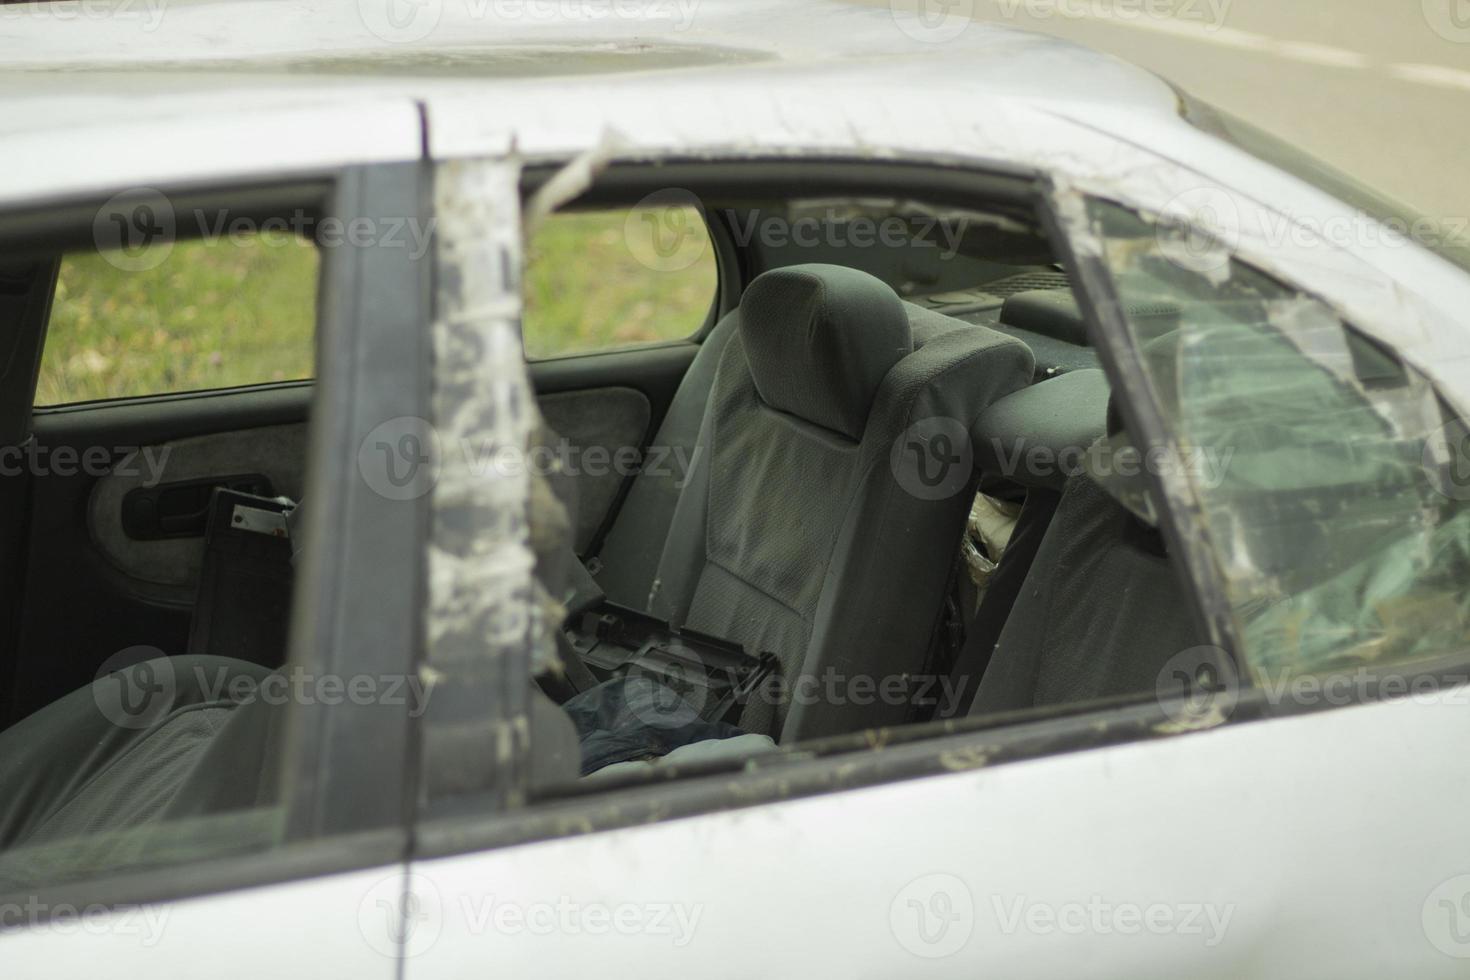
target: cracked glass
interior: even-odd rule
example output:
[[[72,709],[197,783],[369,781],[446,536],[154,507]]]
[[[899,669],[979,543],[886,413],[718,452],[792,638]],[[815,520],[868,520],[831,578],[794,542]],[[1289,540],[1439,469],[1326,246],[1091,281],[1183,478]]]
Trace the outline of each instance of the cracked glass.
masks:
[[[1470,466],[1464,421],[1455,417],[1423,376],[1340,320],[1329,306],[1252,268],[1186,228],[1148,220],[1109,202],[1091,201],[1087,212],[1160,407],[1180,447],[1254,678],[1263,685],[1304,674],[1377,667],[1456,653],[1470,645]]]

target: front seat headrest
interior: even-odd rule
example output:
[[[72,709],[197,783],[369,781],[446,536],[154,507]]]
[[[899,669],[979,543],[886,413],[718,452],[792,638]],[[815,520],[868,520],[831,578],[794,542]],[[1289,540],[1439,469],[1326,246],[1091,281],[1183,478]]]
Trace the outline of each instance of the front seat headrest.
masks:
[[[771,270],[752,281],[741,300],[739,329],[751,375],[760,397],[768,406],[860,441],[876,392],[892,366],[914,350],[909,321],[902,301],[890,287],[871,275],[841,266],[809,264]]]
[[[1086,451],[1105,433],[1104,420],[1111,390],[1103,370],[1084,368],[1041,381],[998,400],[981,413],[970,431],[979,471],[988,477],[1000,478],[1017,484],[1061,491],[1070,476],[1081,468]]]

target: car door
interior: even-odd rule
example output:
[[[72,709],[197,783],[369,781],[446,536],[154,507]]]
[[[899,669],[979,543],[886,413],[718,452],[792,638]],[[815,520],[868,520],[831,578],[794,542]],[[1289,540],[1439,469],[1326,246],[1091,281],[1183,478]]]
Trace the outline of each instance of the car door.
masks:
[[[1311,294],[1248,268],[1177,269],[1196,290],[1175,298],[1187,329],[1233,317],[1231,331],[1192,336],[1190,371],[1176,375],[1123,313],[1137,288],[1137,255],[1172,269],[1168,244],[1195,228],[1162,227],[1124,207],[1055,196],[1051,217],[1084,284],[1090,325],[1146,459],[1181,459],[1180,444],[1240,452],[1244,484],[1202,482],[1205,471],[1151,464],[1138,473],[1191,565],[1190,585],[1229,611],[1215,622],[1216,666],[1240,663],[1239,672],[1196,673],[1186,650],[1159,676],[1156,696],[1040,716],[946,726],[891,741],[860,739],[679,780],[535,793],[537,727],[517,701],[535,662],[533,617],[512,612],[531,593],[529,565],[501,508],[524,515],[528,488],[507,483],[469,503],[460,494],[434,504],[456,529],[474,527],[475,545],[457,539],[453,552],[485,576],[471,604],[431,591],[428,615],[441,629],[427,655],[449,685],[488,696],[429,723],[425,772],[451,767],[458,782],[430,789],[405,886],[404,974],[411,978],[506,970],[543,975],[732,976],[764,971],[860,976],[1055,976],[1080,964],[1099,977],[1289,975],[1404,971],[1420,976],[1458,976],[1468,954],[1463,912],[1470,861],[1457,816],[1470,798],[1470,775],[1450,757],[1466,735],[1467,667],[1463,648],[1462,507],[1447,495],[1433,496],[1434,474],[1453,463],[1425,423],[1446,418],[1434,386]],[[516,282],[486,275],[468,308],[496,312],[438,335],[446,351],[468,330],[504,354],[478,367],[512,368]],[[514,255],[514,165],[483,162],[482,186],[494,186],[500,224],[479,260]],[[474,404],[479,436],[498,444],[526,438],[515,386]],[[1245,402],[1212,401],[1222,378],[1242,381],[1264,349],[1283,371]],[[1260,555],[1303,576],[1292,602],[1261,603]],[[495,762],[452,766],[453,735],[476,721]],[[1370,574],[1384,540],[1443,558]],[[1409,482],[1415,494],[1376,497],[1357,481],[1384,475],[1364,459]],[[1445,613],[1428,633],[1391,618],[1422,600]],[[1270,544],[1283,538],[1318,549],[1322,562],[1298,565]],[[1271,471],[1293,478],[1312,472],[1323,483],[1250,484]],[[1291,684],[1331,666],[1349,685]],[[1251,423],[1281,434],[1287,445],[1244,440]],[[1359,642],[1393,632],[1384,663]],[[1301,426],[1302,390],[1318,400],[1312,425]],[[1384,620],[1356,620],[1359,597]],[[1338,580],[1339,559],[1363,573]],[[1222,540],[1220,521],[1245,514]],[[1061,219],[1093,207],[1088,224]],[[1245,297],[1219,289],[1239,277]]]
[[[250,193],[223,207],[208,196],[142,192],[102,202],[79,240],[60,240],[54,251],[37,257],[30,312],[15,332],[26,343],[13,374],[36,395],[14,409],[18,421],[5,482],[14,547],[6,554],[12,583],[0,659],[6,666],[1,725],[13,722],[92,679],[105,661],[123,649],[146,648],[174,656],[200,647],[190,628],[196,616],[211,491],[220,486],[263,497],[301,498],[306,475],[307,431],[317,348],[316,323],[323,258],[357,219],[329,181],[297,181]],[[393,217],[379,234],[412,255],[426,253],[428,229],[415,218]],[[260,636],[258,658],[267,667],[280,666],[286,636],[277,630]],[[288,592],[262,589],[258,619],[283,621]]]
[[[243,689],[228,686],[209,696],[262,714],[233,746],[214,745],[193,769],[208,797],[232,802],[111,830],[102,812],[86,832],[21,841],[0,851],[0,953],[11,975],[78,974],[104,961],[114,976],[139,977],[194,970],[207,959],[225,976],[351,974],[385,979],[397,975],[397,924],[379,914],[380,904],[396,902],[397,862],[405,852],[409,714],[424,707],[424,694],[414,695],[423,558],[423,497],[382,449],[405,424],[428,415],[429,257],[404,237],[406,224],[430,228],[427,171],[412,159],[405,163],[336,166],[305,183],[269,172],[167,185],[143,200],[167,200],[177,213],[268,229],[302,205],[319,255],[320,285],[310,306],[311,383],[274,383],[203,393],[159,394],[38,413],[33,444],[102,447],[108,465],[95,472],[23,474],[21,499],[33,502],[19,620],[31,625],[23,675],[80,691],[70,700],[94,726],[91,700],[117,730],[143,729],[129,699],[140,696],[149,719],[190,683],[210,683],[220,657],[184,657],[181,644],[157,661],[148,686],[114,695],[111,675],[86,684],[120,644],[181,641],[190,612],[187,595],[171,605],[136,584],[102,554],[94,521],[128,519],[88,504],[128,456],[113,449],[182,446],[188,469],[161,473],[215,483],[261,468],[268,478],[297,473],[310,507],[291,537],[298,548],[287,610],[262,609],[246,594],[223,594],[246,616],[289,615],[289,657],[270,674],[245,665]],[[43,256],[92,242],[92,215],[113,205],[82,196],[74,207],[51,209],[34,235],[5,245]],[[48,704],[0,734],[8,747],[29,733],[69,734]],[[67,754],[65,737],[56,738],[55,773],[89,762]],[[175,262],[169,289],[188,289],[192,267]],[[260,430],[305,424],[311,432],[295,440]],[[75,646],[36,647],[39,637],[76,639]],[[49,742],[23,744],[44,761]],[[204,539],[181,535],[172,540],[197,549]],[[62,558],[36,556],[49,547],[66,551]],[[66,559],[73,582],[52,568]],[[145,781],[159,771],[139,770],[131,778]],[[282,477],[274,492],[297,490]]]

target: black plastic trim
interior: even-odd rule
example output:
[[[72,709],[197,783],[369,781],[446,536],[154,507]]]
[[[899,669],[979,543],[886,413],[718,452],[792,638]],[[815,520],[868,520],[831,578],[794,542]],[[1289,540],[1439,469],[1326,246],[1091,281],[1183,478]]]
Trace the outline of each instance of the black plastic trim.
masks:
[[[292,662],[345,680],[363,675],[405,685],[415,674],[423,638],[421,591],[426,567],[428,496],[396,501],[374,490],[360,470],[360,449],[378,427],[398,418],[430,418],[430,296],[432,255],[416,256],[401,246],[344,244],[326,253],[326,280],[333,284],[322,297],[318,337],[320,366],[308,462],[304,555],[292,617]],[[285,776],[284,798],[294,801],[287,833],[292,840],[406,825],[412,810],[412,701],[382,698],[368,703],[297,706],[298,764]],[[416,162],[347,170],[339,184],[332,212],[348,220],[416,217],[428,228],[430,166]]]
[[[32,420],[32,432],[37,440],[48,446],[99,444],[153,445],[159,442],[221,432],[301,422],[309,417],[313,394],[312,382],[300,382],[236,389],[226,389],[103,402],[81,403],[36,410]]]

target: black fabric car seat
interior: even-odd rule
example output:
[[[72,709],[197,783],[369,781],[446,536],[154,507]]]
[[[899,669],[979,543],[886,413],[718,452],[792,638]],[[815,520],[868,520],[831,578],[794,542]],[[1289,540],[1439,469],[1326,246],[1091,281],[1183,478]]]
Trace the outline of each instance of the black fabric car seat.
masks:
[[[1193,604],[1159,532],[1085,471],[1069,477],[990,658],[969,713],[979,715],[1157,691],[1161,674],[1173,656],[1206,643],[1193,617]],[[1110,404],[1105,429],[1115,438],[1123,432],[1119,414]]]
[[[646,609],[674,512],[689,474],[684,466],[666,463],[637,473],[596,557],[594,578],[610,600],[631,609]],[[703,340],[698,352],[682,380],[650,445],[657,448],[663,460],[692,462],[710,391],[725,347],[738,330],[739,311],[727,314]]]
[[[788,741],[901,722],[908,716],[907,682],[924,666],[975,487],[966,432],[984,406],[1029,382],[1033,365],[1029,349],[1011,337],[912,308],[879,279],[842,266],[806,265],[770,271],[750,284],[719,358],[696,443],[695,466],[681,491],[650,592],[650,611],[674,623],[740,642],[751,652],[774,652],[782,663],[778,688],[752,700],[741,715],[741,727]],[[906,443],[926,439],[953,455],[963,468],[938,494],[914,479]],[[947,427],[959,431],[958,444],[939,443]]]
[[[949,718],[967,715],[1002,632],[1025,585],[1040,547],[1058,507],[1070,474],[1080,465],[1083,451],[1106,434],[1104,420],[1109,399],[1109,385],[1102,370],[1084,368],[1039,382],[997,401],[980,414],[971,432],[982,491],[1013,500],[1018,490],[1025,497],[1021,512],[997,568],[993,571],[951,671],[951,697],[939,706],[938,717]]]
[[[971,716],[1155,691],[1163,668],[1174,655],[1204,644],[1191,615],[1191,604],[1156,530],[1147,526],[1085,474],[1070,480],[998,641],[971,708]]]

